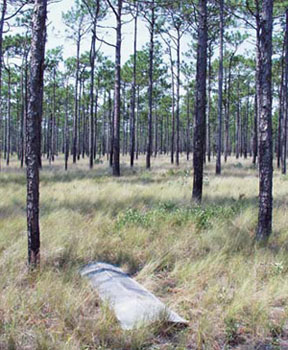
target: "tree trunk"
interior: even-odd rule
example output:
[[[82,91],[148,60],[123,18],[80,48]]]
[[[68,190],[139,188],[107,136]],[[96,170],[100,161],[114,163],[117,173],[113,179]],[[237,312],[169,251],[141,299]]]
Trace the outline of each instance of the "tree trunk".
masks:
[[[72,148],[73,158],[73,163],[76,163],[77,157],[77,151],[78,131],[78,85],[79,79],[80,59],[80,46],[81,40],[80,29],[79,27],[77,42],[76,64],[76,71],[75,84],[74,109],[73,130],[73,144]]]
[[[114,141],[113,143],[114,133],[114,115],[112,109],[111,93],[109,89],[108,94],[109,117],[110,127],[110,152],[109,163],[111,168],[113,165],[113,147]]]
[[[10,161],[10,157],[11,139],[11,72],[9,68],[7,69],[8,75],[8,99],[7,104],[8,102],[7,111],[7,150],[6,165],[9,166]]]
[[[254,151],[254,156],[253,160],[254,164],[256,164],[256,160],[259,155],[259,142],[258,137],[259,139],[258,127],[260,116],[260,70],[261,66],[260,57],[260,11],[259,4],[257,1],[256,6],[256,59],[256,98],[257,100],[255,112],[254,127],[254,144],[255,142]]]
[[[156,159],[158,152],[158,119],[157,110],[155,110],[155,116],[154,120],[155,126],[154,125],[155,134],[155,138],[154,145],[155,143],[154,150],[154,156]],[[154,103],[157,104],[157,101]]]
[[[138,160],[139,152],[139,124],[140,124],[139,120],[139,116],[140,100],[140,89],[138,85],[137,94],[137,104],[136,121],[136,142],[135,140],[136,146],[136,160]]]
[[[273,9],[273,0],[263,0],[262,9],[260,39],[260,71],[259,78],[260,94],[259,98],[260,102],[259,107],[259,181],[260,188],[259,197],[259,212],[258,225],[256,239],[263,241],[267,240],[272,231],[272,217],[273,199],[272,195],[273,179],[273,157],[272,134],[272,89],[271,85],[272,73],[272,39],[273,21],[272,17]]]
[[[94,84],[95,70],[96,48],[96,39],[97,19],[99,14],[100,6],[100,0],[97,0],[96,3],[95,13],[93,15],[93,23],[92,34],[90,54],[90,65],[91,69],[90,82],[90,104],[89,127],[90,125],[89,132],[89,166],[92,170],[94,163],[94,108]]]
[[[69,149],[69,132],[68,119],[69,101],[69,85],[67,81],[66,95],[65,112],[65,127],[64,125],[65,130],[64,135],[65,141],[63,140],[64,141],[65,159],[65,170],[69,169],[68,168]]]
[[[235,54],[231,55],[229,62],[228,75],[228,88],[226,104],[226,109],[225,128],[225,162],[227,162],[229,151],[229,143],[230,137],[229,133],[230,127],[230,108],[231,90],[231,86],[232,70],[232,66],[234,55]]]
[[[95,108],[94,115],[94,153],[93,151],[94,156],[94,160],[96,159],[97,153],[97,145],[98,137],[97,139],[98,125],[98,108],[99,90],[99,85],[100,85],[99,81],[100,79],[98,75],[97,83],[95,101],[95,105],[94,110]],[[110,110],[112,109],[112,105],[110,105]]]
[[[118,0],[118,9],[116,18],[117,22],[117,35],[116,46],[115,69],[115,87],[114,110],[114,127],[113,148],[113,176],[120,176],[120,125],[121,103],[121,32],[122,24],[121,20],[122,10],[122,0]]]
[[[194,170],[193,191],[192,198],[197,202],[201,202],[203,186],[203,170],[205,151],[206,105],[206,86],[207,64],[207,4],[206,0],[199,0],[199,20],[198,37],[197,60],[196,87],[195,119],[194,140],[194,153],[193,162]]]
[[[224,30],[224,0],[220,0],[220,42],[219,65],[219,72],[218,77],[219,81],[218,90],[218,124],[217,151],[216,170],[216,174],[219,175],[221,174],[221,163],[222,141],[222,125],[223,103],[223,52]]]
[[[237,105],[236,124],[236,141],[235,139],[236,144],[235,151],[236,155],[236,159],[240,158],[239,157],[240,152],[240,148],[241,128],[240,123],[241,125],[240,118],[241,103],[240,96],[240,86],[239,81],[240,77],[238,73],[237,90],[238,94],[237,99]]]
[[[170,46],[169,49],[170,58],[171,74],[171,82],[172,100],[172,123],[171,142],[171,164],[174,164],[174,155],[175,137],[175,93],[174,74],[174,68],[173,63],[172,50]]]
[[[255,95],[255,103],[254,101],[255,109],[254,114],[253,133],[253,163],[255,166],[257,158],[258,154],[258,103],[257,92]]]
[[[282,145],[282,137],[283,135],[282,130],[283,122],[284,102],[283,90],[284,80],[284,58],[285,52],[284,54],[285,46],[285,41],[284,39],[283,52],[281,62],[281,79],[279,91],[279,114],[278,123],[277,144],[277,168],[279,169],[281,165]]]
[[[187,123],[186,140],[186,158],[188,162],[190,155],[190,121],[190,92],[188,87],[187,92]]]
[[[180,28],[177,28],[177,80],[176,101],[176,165],[179,166],[179,162],[180,144],[180,40],[181,36],[180,32]]]
[[[30,69],[29,100],[27,120],[27,147],[26,151],[27,163],[27,220],[28,242],[28,264],[34,268],[40,261],[40,240],[39,217],[39,165],[40,152],[38,139],[40,122],[42,117],[43,85],[44,58],[45,54],[46,28],[47,4],[47,0],[35,0],[34,5],[34,11],[32,23],[32,31],[31,54]]]
[[[2,5],[1,13],[0,26],[0,110],[2,110],[2,77],[3,55],[3,36],[4,24],[7,7],[7,0],[3,0]],[[0,144],[0,170],[1,168],[1,158],[2,146],[0,142]],[[2,121],[2,117],[0,120],[0,126],[1,128]]]
[[[137,23],[138,17],[138,4],[136,4],[136,12],[134,22],[134,45],[133,66],[133,78],[132,83],[131,100],[131,104],[130,125],[130,166],[132,167],[134,166],[135,150],[135,117],[136,95],[136,84],[137,62],[137,27],[138,21]]]
[[[282,159],[282,173],[286,175],[287,166],[286,168],[287,148],[287,136],[288,116],[288,8],[286,11],[285,36],[285,68],[284,89],[285,103],[285,112],[283,130],[283,139],[282,144],[283,142]]]
[[[207,137],[206,141],[207,145],[206,147],[208,162],[212,161],[211,160],[211,124],[210,126],[211,104],[212,104],[211,99],[212,86],[211,82],[212,78],[211,79],[212,71],[212,64],[211,62],[212,58],[211,45],[209,49],[208,69],[208,99],[207,118]]]
[[[151,7],[152,5],[151,11],[150,34],[150,39],[149,62],[149,84],[148,95],[149,101],[148,124],[148,132],[147,145],[146,164],[146,168],[149,169],[151,168],[152,141],[153,133],[152,129],[153,117],[153,72],[154,50],[154,42],[155,20],[155,2],[156,1],[152,0]]]
[[[244,119],[243,132],[243,147],[244,159],[247,159],[248,153],[248,131],[249,113],[250,109],[249,100],[249,96],[250,92],[249,85],[248,86],[248,94],[246,107],[246,111]]]

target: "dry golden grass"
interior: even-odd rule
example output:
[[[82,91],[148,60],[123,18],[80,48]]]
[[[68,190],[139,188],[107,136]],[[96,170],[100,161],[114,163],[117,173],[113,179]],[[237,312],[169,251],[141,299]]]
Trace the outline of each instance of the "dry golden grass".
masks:
[[[168,157],[159,157],[150,172],[145,170],[144,157],[132,171],[124,161],[122,178],[114,179],[106,162],[96,165],[93,171],[88,170],[87,160],[83,160],[76,166],[71,165],[67,173],[63,169],[63,160],[59,160],[51,167],[45,163],[41,175],[41,268],[38,273],[28,274],[26,264],[27,246],[25,208],[25,174],[14,161],[9,169],[4,168],[0,175],[0,318],[0,349],[74,350],[87,349],[214,349],[235,348],[243,343],[252,349],[252,344],[263,343],[278,345],[285,342],[287,335],[288,265],[288,227],[287,222],[288,178],[276,171],[274,189],[275,205],[273,234],[266,248],[256,247],[253,240],[257,219],[257,199],[258,187],[257,170],[252,167],[250,161],[232,159],[224,166],[221,178],[214,175],[214,162],[206,166],[203,206],[196,206],[191,203],[192,179],[191,163],[183,159],[179,168],[170,165]],[[107,306],[99,303],[97,296],[86,281],[80,278],[79,270],[84,264],[96,260],[117,264],[130,273],[165,302],[190,321],[186,329],[172,331],[161,324],[131,332],[122,332]]]

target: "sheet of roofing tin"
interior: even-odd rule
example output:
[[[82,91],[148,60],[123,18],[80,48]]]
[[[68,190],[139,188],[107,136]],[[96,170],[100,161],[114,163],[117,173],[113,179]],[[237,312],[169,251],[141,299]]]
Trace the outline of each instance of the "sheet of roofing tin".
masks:
[[[154,322],[164,317],[166,322],[186,325],[188,322],[177,314],[165,306],[159,299],[130,277],[119,268],[109,264],[103,263],[92,263],[81,269],[81,275],[89,278],[93,287],[97,290],[102,301],[107,302],[112,308],[122,328],[126,330],[130,330],[137,327]]]

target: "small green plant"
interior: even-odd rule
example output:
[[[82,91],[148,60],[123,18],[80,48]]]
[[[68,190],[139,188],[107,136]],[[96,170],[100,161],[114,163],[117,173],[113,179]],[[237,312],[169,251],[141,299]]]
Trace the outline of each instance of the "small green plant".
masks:
[[[233,167],[237,169],[242,169],[243,167],[242,163],[238,162],[238,163],[233,164]]]
[[[149,172],[145,172],[141,174],[140,177],[140,181],[144,184],[148,184],[154,181],[153,180],[153,179],[150,173]]]
[[[146,227],[149,223],[150,219],[148,214],[144,212],[141,212],[137,209],[133,209],[131,208],[126,211],[125,212],[120,214],[117,220],[117,224],[116,225],[118,229],[119,229],[127,225],[138,225]]]
[[[225,329],[226,340],[229,345],[236,345],[238,342],[238,328],[239,326],[236,319],[232,317],[228,317],[224,319]]]
[[[171,212],[175,211],[177,208],[177,206],[175,202],[171,201],[166,201],[164,202],[160,202],[158,207],[160,211],[161,210]]]
[[[274,275],[281,275],[283,273],[284,269],[284,267],[283,262],[276,262],[272,264],[272,271]]]
[[[269,330],[274,342],[278,340],[283,334],[283,325],[280,323],[270,322],[268,326],[269,328]]]
[[[95,164],[103,164],[103,160],[99,158],[98,157],[95,161]]]

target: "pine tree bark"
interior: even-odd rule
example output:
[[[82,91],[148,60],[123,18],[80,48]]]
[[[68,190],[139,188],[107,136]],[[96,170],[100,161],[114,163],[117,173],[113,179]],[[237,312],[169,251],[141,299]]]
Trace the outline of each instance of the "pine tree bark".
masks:
[[[248,153],[248,127],[250,108],[249,99],[250,89],[248,84],[248,94],[246,106],[246,112],[244,116],[243,127],[243,147],[244,159],[247,159]]]
[[[206,149],[208,162],[212,161],[211,160],[211,128],[210,121],[212,100],[211,102],[212,82],[212,62],[211,64],[212,57],[212,51],[211,47],[212,43],[210,43],[209,48],[208,67],[208,98],[207,117],[207,124],[206,129],[207,127],[206,138],[206,144],[207,142]]]
[[[197,56],[196,90],[195,117],[194,142],[194,152],[193,163],[194,169],[193,192],[192,197],[194,201],[201,202],[202,198],[203,182],[203,169],[205,153],[206,112],[206,87],[207,65],[207,4],[206,0],[199,0],[199,7],[198,41]]]
[[[98,133],[98,109],[99,91],[100,79],[98,75],[96,90],[95,102],[94,113],[94,149],[93,153],[94,157],[94,162],[97,156],[97,145],[98,137],[97,139]],[[112,105],[110,105],[110,110],[112,109]]]
[[[44,59],[45,51],[46,29],[47,5],[47,0],[35,0],[34,5],[34,11],[32,23],[31,61],[30,64],[29,99],[27,121],[27,147],[26,151],[27,167],[27,220],[28,242],[28,264],[33,267],[39,264],[40,260],[40,240],[39,217],[39,169],[40,147],[38,138],[40,133],[39,129],[42,116],[43,84]]]
[[[216,174],[219,175],[221,174],[221,164],[222,142],[222,125],[223,103],[223,53],[224,31],[224,0],[220,0],[220,42],[219,65],[219,70],[218,77],[219,81],[218,90],[218,120],[217,143],[217,151],[216,170]]]
[[[187,92],[187,122],[186,139],[186,157],[187,161],[189,161],[190,153],[190,119],[190,92],[188,87]]]
[[[78,91],[79,79],[80,59],[80,48],[81,38],[80,29],[79,27],[78,34],[77,43],[76,64],[76,69],[75,86],[74,107],[73,129],[73,142],[72,149],[73,159],[73,163],[76,163],[77,159],[77,154],[78,134]]]
[[[21,97],[21,104],[20,123],[20,136],[19,134],[20,140],[20,145],[19,143],[20,149],[20,167],[23,168],[24,162],[24,110],[25,106],[24,105],[25,101],[24,92],[24,77],[23,66],[22,64],[21,75],[20,91]]]
[[[176,165],[179,166],[180,143],[180,46],[181,38],[180,27],[178,27],[177,30],[177,79],[176,100]]]
[[[261,28],[260,35],[260,65],[259,84],[260,88],[259,105],[259,185],[259,210],[258,225],[256,237],[257,241],[266,241],[272,232],[272,219],[273,199],[272,195],[273,179],[273,157],[272,134],[272,54],[272,40],[273,20],[272,16],[273,12],[273,0],[263,0],[262,5],[261,20],[260,24]]]
[[[111,93],[109,89],[108,94],[108,103],[109,113],[110,131],[110,145],[109,152],[110,150],[109,163],[110,167],[114,166],[113,165],[113,147],[114,141],[113,143],[114,133],[114,114],[112,110],[112,108]]]
[[[173,62],[172,51],[171,46],[169,46],[170,65],[171,73],[171,83],[172,103],[172,122],[171,141],[171,164],[174,164],[174,160],[175,136],[175,85],[174,80],[175,82],[174,75],[174,66]]]
[[[277,144],[277,168],[279,169],[281,165],[282,151],[282,138],[283,134],[282,129],[283,124],[284,104],[283,88],[284,86],[284,61],[285,51],[284,53],[285,47],[285,39],[284,41],[283,52],[281,62],[281,79],[279,91],[279,112],[278,123]]]
[[[149,103],[148,101],[149,106],[148,117],[148,131],[146,157],[146,168],[149,169],[151,168],[152,143],[153,133],[152,129],[153,117],[153,82],[154,84],[153,77],[153,72],[154,50],[154,45],[155,23],[155,2],[156,1],[152,0],[151,7],[151,17],[150,26],[149,31],[150,29],[150,38],[149,61],[149,82],[148,95]]]
[[[140,124],[139,120],[139,116],[140,100],[140,89],[138,85],[137,92],[137,104],[136,121],[136,138],[135,142],[136,146],[136,160],[138,160],[139,152],[139,137],[140,139],[139,132],[139,124]]]
[[[7,0],[3,0],[2,5],[1,13],[0,26],[0,110],[2,110],[2,76],[3,58],[3,37],[4,25],[5,17],[7,9]],[[2,142],[0,142],[0,170],[1,168],[1,158],[2,146]],[[1,116],[0,121],[0,130],[1,128],[2,120],[3,120]]]
[[[230,132],[230,109],[231,91],[231,87],[232,71],[232,67],[234,56],[234,54],[232,54],[229,61],[228,74],[228,82],[226,106],[225,129],[225,153],[224,158],[225,156],[225,162],[227,162],[229,151],[230,146],[229,148],[230,135],[229,130]]]
[[[254,113],[253,134],[253,164],[255,165],[257,160],[258,154],[258,103],[257,92],[255,95],[255,100],[254,104],[255,108]]]
[[[238,73],[237,89],[238,93],[237,100],[237,105],[236,124],[236,141],[235,139],[236,148],[235,146],[236,159],[238,159],[240,154],[241,142],[241,118],[240,113],[241,109],[240,90],[240,86],[239,81],[240,77]]]
[[[93,14],[93,20],[92,35],[90,53],[90,65],[91,69],[90,82],[90,101],[89,130],[89,166],[92,170],[94,163],[94,108],[94,84],[95,70],[96,48],[96,39],[97,19],[99,14],[100,8],[100,0],[97,0],[96,3],[95,14]]]
[[[69,85],[67,81],[66,93],[65,112],[65,123],[64,130],[65,128],[64,135],[64,143],[65,161],[65,169],[67,172],[68,168],[69,150],[69,130],[68,119],[69,101]]]
[[[256,164],[256,161],[259,156],[259,139],[258,141],[259,136],[258,127],[260,115],[260,70],[261,66],[260,59],[260,12],[259,3],[257,0],[256,5],[256,10],[255,14],[256,20],[256,102],[255,106],[254,127],[254,150],[253,163]]]
[[[132,82],[131,101],[130,122],[130,166],[132,167],[134,166],[135,150],[135,118],[136,96],[136,84],[137,62],[137,40],[138,18],[138,4],[136,4],[136,12],[134,20],[134,44],[133,65],[133,78]]]
[[[6,140],[7,144],[7,148],[6,165],[9,166],[10,161],[10,157],[11,139],[11,73],[10,68],[7,68],[8,78],[8,92],[7,111],[7,136]]]
[[[288,7],[286,10],[285,35],[285,64],[284,62],[285,69],[285,73],[283,93],[285,97],[285,112],[283,130],[283,139],[282,143],[283,147],[282,152],[282,174],[286,174],[287,170],[286,162],[287,156],[287,138],[288,116]]]
[[[113,176],[120,176],[120,126],[121,104],[121,39],[122,35],[121,31],[122,27],[121,17],[122,13],[122,0],[118,0],[117,10],[116,14],[117,26],[116,52],[115,63],[115,89],[114,94],[115,92],[114,105],[114,122],[113,153]]]

